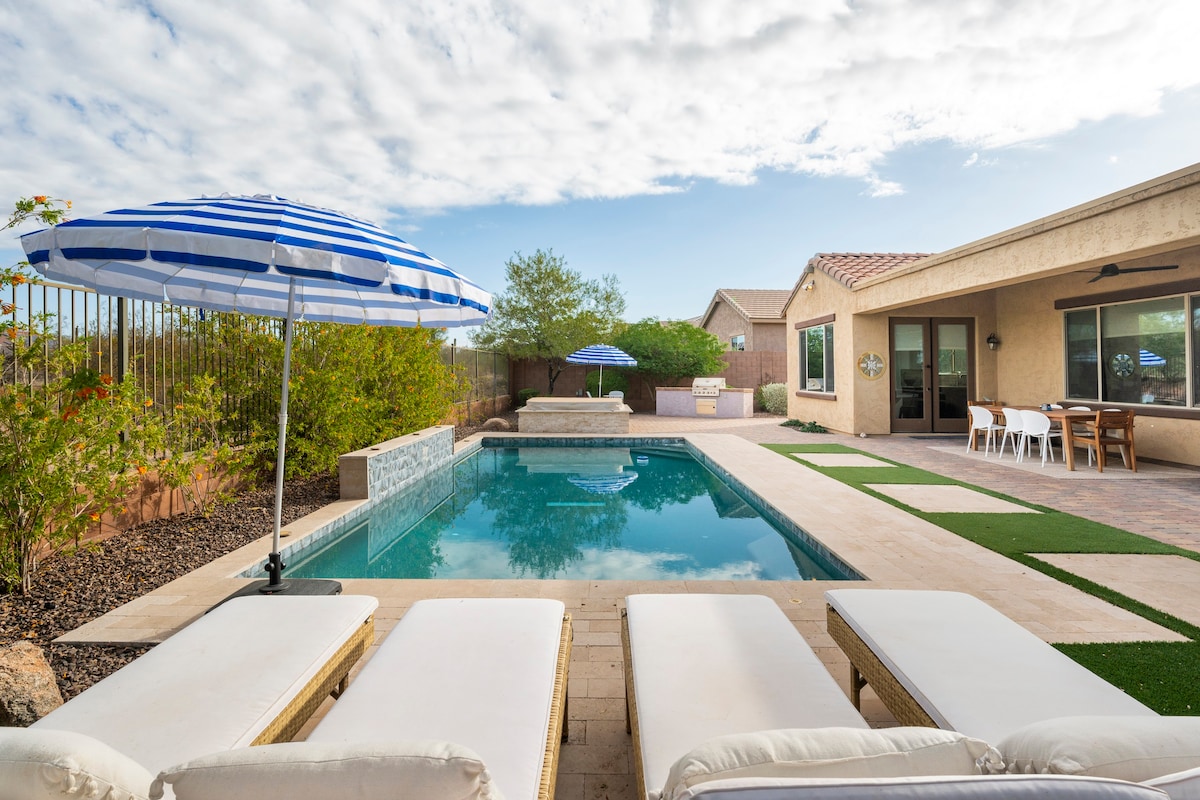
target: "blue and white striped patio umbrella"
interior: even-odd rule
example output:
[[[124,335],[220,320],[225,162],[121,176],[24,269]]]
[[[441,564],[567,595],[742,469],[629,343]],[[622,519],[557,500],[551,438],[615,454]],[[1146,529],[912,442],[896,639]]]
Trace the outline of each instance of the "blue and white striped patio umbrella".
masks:
[[[603,395],[602,387],[603,371],[604,366],[613,366],[630,367],[637,366],[636,360],[618,348],[609,345],[598,344],[579,349],[565,358],[566,363],[600,366],[600,373],[598,385],[598,394]]]
[[[31,264],[47,278],[85,286],[102,294],[286,319],[273,544],[268,570],[271,590],[279,590],[283,566],[279,553],[288,396],[293,320],[403,326],[451,327],[481,325],[490,315],[491,295],[429,255],[378,227],[341,213],[265,195],[225,196],[114,210],[98,216],[74,220],[20,237]]]

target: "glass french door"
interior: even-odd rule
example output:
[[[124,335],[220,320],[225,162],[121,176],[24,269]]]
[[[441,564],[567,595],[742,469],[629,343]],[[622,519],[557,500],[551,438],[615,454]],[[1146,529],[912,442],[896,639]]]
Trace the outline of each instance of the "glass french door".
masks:
[[[974,320],[955,318],[892,318],[891,323],[891,428],[892,432],[935,433],[955,433],[968,431],[967,397],[974,371]]]

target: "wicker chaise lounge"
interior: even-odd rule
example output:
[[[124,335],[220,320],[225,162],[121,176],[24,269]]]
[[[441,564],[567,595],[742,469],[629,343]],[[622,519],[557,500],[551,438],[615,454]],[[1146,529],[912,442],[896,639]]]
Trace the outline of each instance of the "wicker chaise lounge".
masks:
[[[15,788],[22,779],[37,783],[96,781],[81,750],[121,763],[130,796],[145,796],[154,775],[165,767],[205,753],[291,740],[326,697],[344,687],[349,671],[374,640],[375,597],[342,595],[322,597],[283,596],[238,598],[221,605],[24,730],[2,731],[8,738],[0,742],[0,783]],[[17,768],[15,754],[32,742],[53,764],[37,770],[31,756],[24,756],[29,772],[5,772]],[[41,796],[32,784],[22,796]],[[60,742],[70,752],[53,752]]]
[[[996,742],[1020,727],[1043,720],[1078,715],[1157,716],[1155,712],[1083,667],[1001,613],[971,595],[956,592],[911,590],[838,589],[826,592],[828,631],[851,661],[852,699],[857,706],[860,687],[869,684],[901,724],[939,727]]]
[[[414,603],[354,677],[353,683],[302,741],[215,754],[164,770],[154,789],[171,789],[180,800],[252,797],[408,798],[412,800],[488,800],[500,794],[506,800],[552,800],[565,721],[566,684],[571,642],[570,618],[559,600],[514,598],[428,599]]]
[[[663,787],[673,764],[683,755],[712,737],[771,729],[831,727],[867,728],[867,724],[802,637],[771,598],[758,595],[645,595],[628,595],[622,629],[626,677],[627,721],[632,734],[638,792],[640,798],[654,798]]]
[[[999,774],[1006,768],[1000,753],[986,742],[955,732],[920,726],[870,730],[831,675],[773,600],[757,595],[631,595],[623,622],[628,720],[633,739],[638,795],[643,800],[958,800],[1118,800],[1165,800],[1163,791],[1132,782],[1090,775]]]

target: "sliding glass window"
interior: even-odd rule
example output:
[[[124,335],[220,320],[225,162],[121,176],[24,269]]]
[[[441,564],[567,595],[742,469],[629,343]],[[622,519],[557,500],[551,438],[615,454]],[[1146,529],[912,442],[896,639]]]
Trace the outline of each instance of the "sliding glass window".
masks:
[[[799,330],[799,339],[801,390],[831,392],[835,392],[834,371],[833,324],[826,324]]]
[[[1200,364],[1193,363],[1189,370],[1189,344],[1194,353],[1200,332],[1200,296],[1187,298],[1180,296],[1068,311],[1065,316],[1066,366],[1067,393],[1069,398],[1104,402],[1174,406],[1196,405],[1200,380]],[[1193,309],[1189,325],[1188,305]]]

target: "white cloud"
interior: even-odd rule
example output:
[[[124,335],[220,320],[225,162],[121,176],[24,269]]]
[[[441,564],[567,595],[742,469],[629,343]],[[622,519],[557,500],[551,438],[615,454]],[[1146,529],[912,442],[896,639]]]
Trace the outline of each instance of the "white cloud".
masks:
[[[979,156],[977,152],[973,152],[962,165],[964,167],[970,167],[976,164],[979,160]]]
[[[755,2],[616,0],[585,5],[517,0],[305,3],[298,0],[161,0],[80,0],[60,4],[0,3],[0,60],[4,73],[0,182],[14,192],[73,197],[82,212],[203,193],[267,191],[384,220],[390,209],[432,209],[499,202],[529,203],[674,192],[696,178],[746,185],[764,168],[860,179],[871,196],[895,195],[904,189],[886,176],[885,157],[905,146],[943,140],[979,152],[1036,141],[1115,115],[1154,115],[1165,94],[1200,84],[1191,38],[1200,14],[1192,0],[1072,0],[989,0]]]

